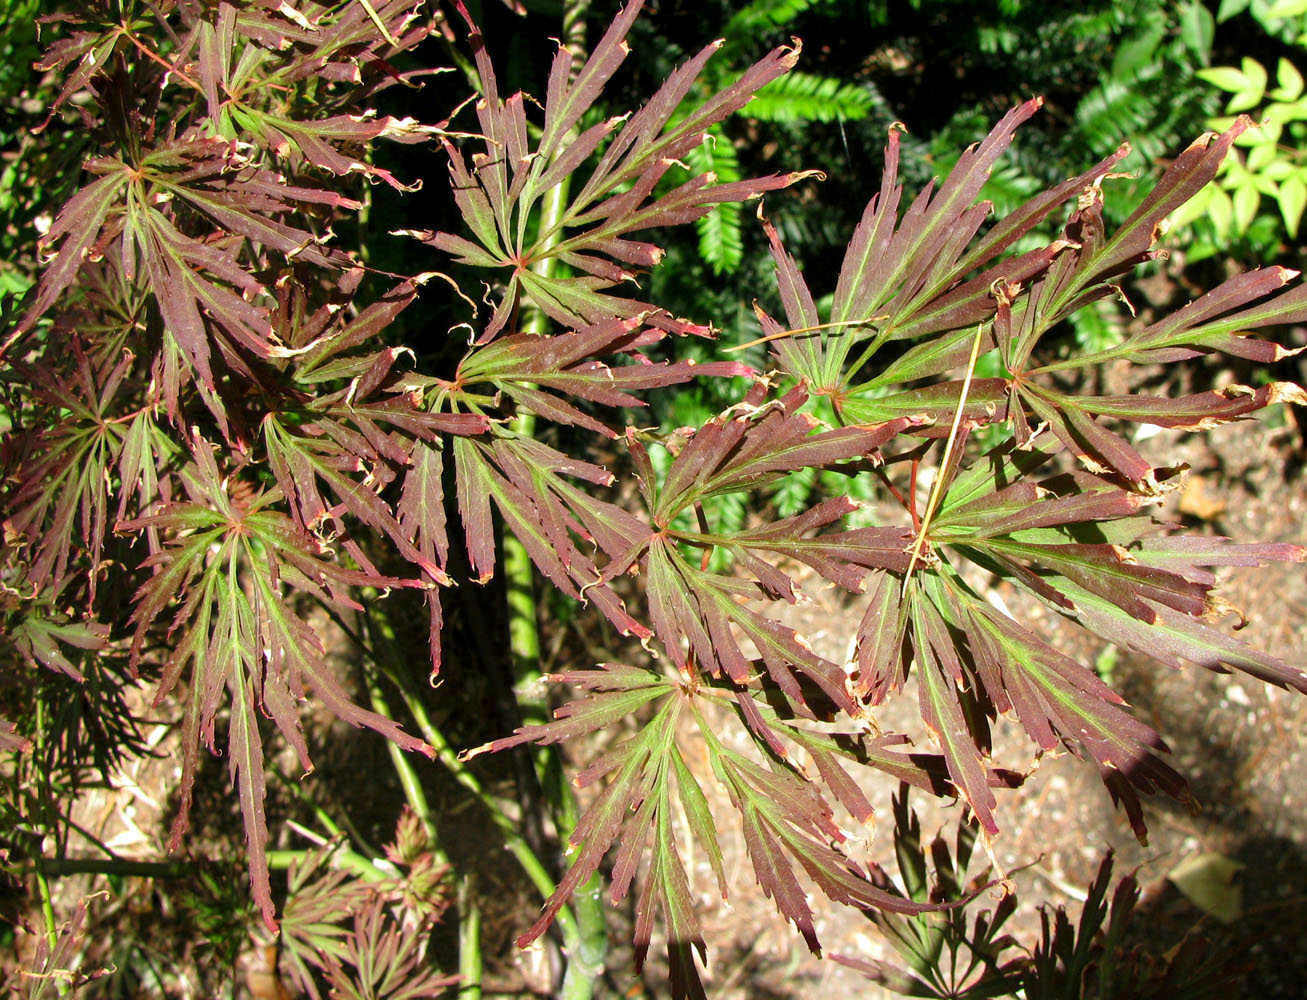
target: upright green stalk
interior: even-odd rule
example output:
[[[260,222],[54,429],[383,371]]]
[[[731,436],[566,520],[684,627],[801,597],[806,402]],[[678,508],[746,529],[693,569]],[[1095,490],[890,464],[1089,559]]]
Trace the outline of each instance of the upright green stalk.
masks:
[[[459,957],[460,983],[458,995],[459,1000],[481,1000],[481,980],[483,969],[481,950],[481,915],[475,892],[475,873],[469,873],[459,887],[458,904],[460,918],[459,933]]]
[[[504,813],[492,795],[486,792],[431,718],[421,695],[397,654],[396,637],[384,606],[378,602],[372,606],[368,618],[372,641],[370,653],[374,663],[395,686],[424,740],[434,748],[437,758],[485,810],[503,838],[506,846],[543,899],[549,899],[556,887],[552,876],[521,834],[516,823]],[[465,885],[460,891],[459,918],[476,921],[476,930],[464,929],[460,932],[460,976],[464,983],[480,982],[481,957],[479,953],[479,911],[465,909],[463,902],[470,891]],[[593,933],[592,917],[580,922],[570,907],[564,906],[557,913],[556,922],[562,934],[564,950],[570,955],[583,957],[594,953],[594,947],[586,942]],[[436,843],[434,818],[408,759],[396,747],[392,752],[392,759],[399,753],[400,763],[396,763],[409,801],[417,813],[433,825],[427,829],[432,842]],[[375,679],[369,681],[375,709],[393,718]],[[575,1000],[591,996],[587,992],[567,995]],[[474,941],[478,954],[472,955]]]
[[[434,724],[409,679],[396,672],[390,672],[391,678],[400,689],[402,697],[425,741],[435,749],[437,758],[486,811],[504,839],[506,847],[514,856],[532,883],[546,900],[552,894],[556,886],[551,876],[519,831],[516,823],[506,815],[492,796],[484,790],[476,777],[459,758],[442,733]],[[579,947],[580,939],[577,921],[569,907],[562,907],[555,920],[562,931],[566,948]]]
[[[52,953],[56,947],[58,933],[51,892],[48,880],[42,868],[38,866],[35,875],[41,900],[41,907],[45,925],[45,929],[48,945]]]
[[[58,943],[58,928],[49,881],[42,866],[45,860],[42,856],[38,861],[35,874],[40,899],[46,937],[50,955],[54,956]],[[47,721],[42,700],[38,694],[36,701],[36,720],[35,730],[37,741],[36,751],[37,759],[44,759],[46,729]],[[41,798],[43,803],[41,821],[41,827],[47,829],[54,799],[52,792],[47,788]],[[55,976],[56,991],[60,997],[68,995],[69,989],[67,982]],[[45,784],[49,782],[49,773],[43,771],[38,780]],[[62,838],[56,837],[60,857],[62,861]]]
[[[428,844],[436,861],[441,864],[448,864],[448,857],[439,842],[438,831],[425,791],[421,786],[420,779],[405,751],[392,742],[387,741],[387,748],[400,781],[406,800],[420,821],[426,834]],[[374,712],[392,718],[389,705],[380,688],[378,677],[369,678],[369,693]]]
[[[439,833],[427,798],[419,777],[411,762],[407,753],[392,741],[386,741],[386,746],[408,803],[421,822],[434,857],[440,864],[448,864],[448,858],[439,842]],[[395,635],[388,616],[375,611],[367,617],[369,631],[373,632],[374,646],[378,637],[375,633],[379,631],[382,647],[390,650],[394,648]],[[387,718],[394,718],[381,686],[381,678],[377,673],[368,672],[367,679],[370,701],[374,711]]]
[[[525,724],[543,724],[548,718],[541,681],[541,648],[536,611],[534,569],[524,544],[507,532],[503,541],[503,561],[507,593],[510,649],[515,681],[515,695]],[[580,937],[568,946],[568,963],[561,994],[567,1000],[588,1000],[592,995],[596,977],[603,971],[607,950],[607,925],[601,899],[601,882],[595,874],[577,890],[573,902]],[[538,748],[537,767],[545,792],[552,804],[560,840],[566,841],[575,827],[579,814],[573,790],[567,781],[557,747]],[[567,0],[563,13],[563,43],[571,53],[574,73],[583,62],[585,49],[585,22],[590,0]],[[566,179],[547,193],[541,203],[540,232],[551,234],[543,245],[546,249],[561,238],[559,224],[569,201],[570,182]],[[523,332],[542,336],[548,329],[548,317],[537,308],[524,317]],[[525,437],[535,436],[535,414],[523,411],[515,417],[511,429]],[[546,254],[530,266],[533,271],[547,278],[558,269],[557,259]]]
[[[334,852],[332,857],[335,862],[365,881],[374,882],[384,881],[392,877],[393,873],[384,871],[370,860],[351,850],[341,848]],[[284,870],[289,868],[291,864],[303,861],[309,852],[304,850],[271,850],[266,853],[270,870]]]
[[[538,724],[547,721],[546,705],[539,692],[541,650],[536,612],[534,570],[525,546],[514,535],[506,534],[503,541],[504,569],[507,589],[510,646],[519,706],[526,724]],[[559,226],[570,197],[570,175],[548,191],[541,200],[540,232],[549,234],[541,246],[546,251],[563,238]],[[573,75],[583,62],[585,47],[585,20],[590,0],[569,0],[563,8],[563,43],[572,54]],[[549,318],[541,309],[530,309],[524,317],[522,332],[542,336],[548,332]],[[535,413],[521,411],[512,420],[512,430],[525,437],[534,437]],[[546,253],[531,264],[531,271],[548,279],[558,270],[559,261]]]

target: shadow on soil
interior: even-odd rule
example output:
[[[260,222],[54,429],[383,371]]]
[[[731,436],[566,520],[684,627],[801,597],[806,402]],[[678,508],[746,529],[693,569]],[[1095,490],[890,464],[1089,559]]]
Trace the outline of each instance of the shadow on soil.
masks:
[[[1237,978],[1233,996],[1257,1000],[1307,997],[1307,951],[1300,946],[1300,930],[1307,918],[1307,832],[1302,824],[1303,783],[1301,739],[1285,739],[1267,717],[1277,710],[1257,691],[1253,706],[1234,709],[1222,697],[1236,686],[1254,691],[1258,683],[1236,675],[1213,674],[1194,668],[1177,675],[1150,663],[1132,671],[1125,688],[1139,715],[1159,728],[1174,750],[1173,764],[1188,777],[1199,809],[1194,815],[1170,800],[1154,799],[1150,811],[1158,821],[1168,815],[1189,832],[1187,837],[1163,821],[1149,823],[1156,835],[1152,849],[1178,851],[1177,857],[1208,851],[1219,853],[1243,866],[1235,878],[1242,887],[1242,916],[1226,925],[1204,915],[1167,880],[1155,885],[1138,911],[1133,933],[1173,945],[1193,930],[1212,941],[1243,974]]]

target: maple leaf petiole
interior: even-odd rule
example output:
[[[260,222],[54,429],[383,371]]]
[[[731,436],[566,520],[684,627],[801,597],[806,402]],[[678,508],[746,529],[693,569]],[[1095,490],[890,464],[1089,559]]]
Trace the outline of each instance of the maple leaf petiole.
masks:
[[[984,325],[977,326],[958,402],[943,454],[938,466],[938,472],[931,489],[926,508],[915,536],[908,565],[904,575],[901,596],[906,595],[909,580],[919,560],[922,548],[934,514],[945,488],[946,473],[961,423],[983,336]]]

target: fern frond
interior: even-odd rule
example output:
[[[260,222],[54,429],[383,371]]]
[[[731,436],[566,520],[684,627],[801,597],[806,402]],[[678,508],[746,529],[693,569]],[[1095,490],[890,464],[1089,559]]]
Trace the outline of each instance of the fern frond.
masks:
[[[743,257],[743,248],[741,224],[742,206],[737,202],[726,202],[716,206],[713,211],[696,221],[700,254],[717,275],[734,273],[739,267]],[[689,153],[687,161],[693,173],[699,175],[713,172],[720,182],[729,183],[740,180],[742,176],[734,147],[718,126],[709,131],[710,138]]]
[[[834,78],[798,72],[792,72],[760,89],[746,110],[750,116],[763,121],[783,123],[794,123],[814,121],[829,122],[844,120],[857,120],[867,117],[875,103],[874,98],[862,87],[842,82]]]
[[[1156,99],[1143,90],[1119,80],[1110,79],[1084,97],[1077,106],[1075,114],[1077,127],[1090,149],[1105,152],[1114,148],[1127,138],[1148,134],[1149,129],[1157,115]]]
[[[735,13],[721,34],[728,39],[748,38],[760,31],[771,30],[788,25],[798,16],[814,7],[821,6],[828,0],[756,0]]]

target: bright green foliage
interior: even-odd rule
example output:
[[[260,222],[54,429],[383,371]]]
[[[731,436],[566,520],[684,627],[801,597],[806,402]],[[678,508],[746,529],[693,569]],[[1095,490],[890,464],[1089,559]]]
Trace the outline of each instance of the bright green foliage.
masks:
[[[1258,126],[1239,137],[1237,152],[1224,164],[1217,180],[1173,217],[1172,224],[1179,233],[1189,229],[1194,238],[1188,252],[1193,260],[1219,253],[1221,246],[1236,238],[1244,239],[1265,259],[1272,260],[1284,254],[1283,234],[1296,241],[1307,199],[1307,161],[1303,160],[1307,139],[1307,98],[1298,60],[1279,55],[1273,65],[1244,54],[1237,65],[1225,65],[1202,69],[1195,75],[1225,97],[1224,117],[1210,117],[1208,126],[1219,131],[1229,127],[1237,114],[1247,113]],[[1301,49],[1307,45],[1307,8],[1294,0],[1275,2],[1226,0],[1217,12],[1218,34],[1236,17],[1250,17],[1266,36]]]
[[[0,233],[0,306],[8,307],[11,301],[21,299],[32,283],[24,264],[35,236],[36,192],[48,192],[53,199],[62,196],[59,165],[66,151],[35,142],[28,129],[40,123],[46,105],[33,64],[40,55],[36,19],[42,8],[38,0],[5,0],[0,5],[0,147],[5,153],[0,173],[0,217],[8,221]]]
[[[866,90],[829,78],[796,72],[780,79],[760,90],[748,109],[750,116],[766,122],[783,122],[795,124],[810,121],[830,122],[859,120],[867,115],[872,107],[872,99]]]
[[[1307,163],[1303,151],[1307,143],[1307,102],[1302,75],[1290,60],[1281,57],[1275,69],[1275,87],[1269,89],[1267,70],[1249,56],[1244,58],[1241,67],[1221,67],[1200,71],[1198,76],[1231,95],[1225,108],[1229,115],[1248,110],[1259,126],[1240,137],[1241,152],[1225,163],[1218,184],[1207,189],[1172,221],[1177,228],[1204,216],[1210,220],[1219,239],[1248,232],[1260,212],[1265,197],[1275,202],[1289,237],[1295,240],[1307,201]],[[1234,118],[1216,118],[1211,123],[1214,128],[1227,128]]]

